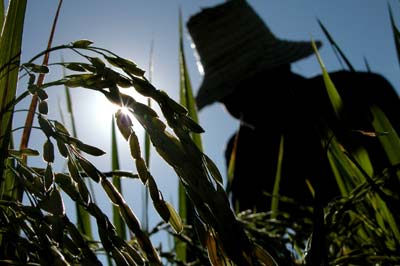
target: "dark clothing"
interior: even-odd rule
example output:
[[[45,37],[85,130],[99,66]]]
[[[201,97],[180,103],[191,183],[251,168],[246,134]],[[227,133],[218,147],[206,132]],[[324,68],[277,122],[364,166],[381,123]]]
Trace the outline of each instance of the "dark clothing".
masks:
[[[258,113],[254,111],[245,122],[251,123],[256,127],[253,129],[243,125],[240,130],[235,170],[232,186],[232,197],[233,203],[239,202],[240,210],[251,209],[255,208],[259,211],[269,211],[271,202],[269,197],[265,196],[264,192],[272,193],[276,170],[280,139],[284,135],[284,149],[280,190],[280,195],[291,197],[300,204],[312,205],[312,196],[304,180],[308,179],[314,188],[319,187],[323,203],[340,194],[324,149],[321,140],[329,138],[327,127],[331,130],[348,151],[353,151],[362,146],[367,149],[376,174],[389,166],[389,162],[377,138],[369,137],[361,134],[356,130],[374,131],[371,124],[372,118],[369,107],[375,105],[382,109],[389,119],[396,131],[400,134],[400,102],[398,96],[391,85],[379,75],[368,73],[342,71],[329,74],[343,100],[345,109],[341,115],[341,120],[337,119],[334,112],[321,76],[308,79],[292,73],[275,85],[275,91],[265,88],[265,92],[253,98],[251,104],[257,106]],[[261,75],[245,85],[252,86],[263,86],[268,81]],[[225,156],[228,164],[235,135],[230,140],[227,147]]]

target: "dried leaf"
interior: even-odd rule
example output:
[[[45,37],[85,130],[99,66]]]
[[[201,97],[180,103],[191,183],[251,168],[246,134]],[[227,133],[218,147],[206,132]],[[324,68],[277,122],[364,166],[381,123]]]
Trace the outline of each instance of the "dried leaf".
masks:
[[[354,130],[354,132],[360,133],[362,135],[370,137],[374,137],[383,136],[388,134],[388,132],[376,132],[372,131],[358,130]]]

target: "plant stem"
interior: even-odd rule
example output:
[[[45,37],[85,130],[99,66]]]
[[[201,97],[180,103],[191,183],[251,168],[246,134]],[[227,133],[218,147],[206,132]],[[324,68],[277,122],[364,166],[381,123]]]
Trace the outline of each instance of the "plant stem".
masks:
[[[20,149],[25,149],[28,145],[29,140],[32,126],[35,112],[37,105],[38,101],[38,97],[35,93],[32,98],[27,117],[25,122],[25,126],[21,139]],[[59,0],[59,2],[56,13],[53,23],[48,43],[47,49],[49,50],[52,44],[53,39],[61,7],[63,0]],[[44,78],[45,73],[41,73],[38,78],[37,85],[39,87],[43,84]],[[42,65],[43,65],[47,66],[48,64],[50,52],[46,52],[43,61]],[[26,163],[26,161],[27,157],[25,155],[23,158]]]

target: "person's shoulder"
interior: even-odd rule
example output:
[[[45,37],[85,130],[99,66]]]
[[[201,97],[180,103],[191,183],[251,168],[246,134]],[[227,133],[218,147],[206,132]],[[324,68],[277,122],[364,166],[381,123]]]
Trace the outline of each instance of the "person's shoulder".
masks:
[[[353,72],[351,71],[346,71],[342,70],[342,71],[329,72],[329,76],[332,81],[338,90],[347,90],[347,88],[352,91],[356,90],[361,90],[365,92],[369,92],[373,93],[377,91],[383,91],[391,93],[395,91],[393,87],[390,83],[385,77],[380,74],[372,72],[358,71]],[[309,85],[315,87],[324,84],[324,80],[322,74],[314,76],[308,79]]]
[[[349,82],[355,80],[364,82],[367,81],[369,82],[374,81],[383,82],[388,83],[387,79],[383,76],[380,74],[374,72],[358,71],[350,71],[342,70],[338,71],[328,72],[330,78],[334,81],[336,80],[339,81],[345,81],[347,80]],[[322,74],[318,74],[308,79],[310,81],[323,81],[323,77]]]

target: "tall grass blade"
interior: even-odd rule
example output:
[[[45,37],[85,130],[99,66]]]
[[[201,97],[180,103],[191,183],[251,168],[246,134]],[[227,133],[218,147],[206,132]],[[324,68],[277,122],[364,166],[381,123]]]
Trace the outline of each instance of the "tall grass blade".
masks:
[[[347,195],[357,181],[358,182],[365,181],[365,178],[358,168],[348,162],[347,158],[343,155],[343,150],[336,141],[333,135],[328,151],[328,159],[330,162],[342,195]],[[328,73],[313,40],[312,44],[321,68],[326,89],[336,115],[340,120],[343,107],[343,103],[341,97],[338,92]],[[372,174],[373,169],[367,151],[362,149],[352,155],[358,159],[357,161],[364,171]],[[344,180],[339,174],[338,170],[348,176]],[[353,184],[347,183],[351,181],[355,182]],[[321,23],[321,27],[326,30]],[[327,36],[331,36],[327,32]],[[357,180],[354,180],[355,176]]]
[[[149,192],[146,187],[144,187],[143,194],[143,199],[144,205],[142,209],[143,209],[143,229],[146,231],[150,230],[149,229],[149,212],[148,214],[149,207],[148,209],[149,203]],[[145,132],[144,142],[145,148],[144,152],[145,160],[146,164],[149,169],[150,165],[150,138],[149,133]],[[153,65],[154,55],[154,39],[153,41],[152,39],[150,48],[149,65],[149,81],[152,82],[152,78],[154,69]],[[147,102],[147,106],[151,108],[151,98],[148,98]]]
[[[342,51],[338,45],[334,40],[326,28],[318,18],[317,20],[319,25],[330,43],[334,50],[336,55],[336,51],[337,51],[347,66],[350,71],[355,72],[355,69]],[[341,62],[340,59],[339,61]]]
[[[391,164],[394,165],[400,163],[400,139],[392,125],[387,117],[384,113],[380,108],[376,106],[371,107],[372,114],[373,112],[374,119],[372,123],[374,128],[376,132],[381,132],[379,133],[387,132],[387,134],[379,134],[378,138],[382,145],[386,153]]]
[[[67,107],[67,111],[69,115],[69,117],[71,121],[71,125],[72,133],[73,137],[77,138],[77,133],[75,119],[73,109],[72,101],[69,87],[64,85],[64,89]],[[63,74],[64,79],[66,75],[65,68],[62,68]],[[63,57],[61,60],[62,63],[64,63]]]
[[[180,8],[179,13],[179,59],[180,81],[180,104],[186,107],[188,111],[188,115],[197,123],[198,122],[198,118],[195,100],[193,94],[191,83],[187,67],[184,50],[183,36],[183,32],[182,13]],[[197,219],[193,215],[193,208],[186,194],[182,184],[179,183],[178,191],[179,209],[179,215],[183,218],[186,223],[191,223],[193,219]],[[186,253],[186,244],[182,242],[178,241],[176,249],[177,257],[183,261],[186,261],[187,254]],[[201,136],[198,134],[192,132],[191,136],[195,144],[201,151],[203,150]]]
[[[183,44],[183,34],[182,19],[182,15],[180,11],[179,20],[179,54],[180,76],[180,103],[188,109],[189,116],[198,124],[198,120],[197,109],[196,104],[188,71],[186,62]],[[203,150],[202,142],[200,134],[193,133],[192,138],[195,143],[200,150]]]
[[[399,137],[396,132],[391,123],[385,114],[380,108],[376,106],[372,106],[371,110],[374,117],[372,124],[376,132],[387,132],[387,134],[382,134],[378,136],[378,138],[382,145],[391,164],[396,165],[400,163],[400,141]],[[392,230],[398,242],[400,242],[400,230],[391,212],[384,201],[380,199],[379,201],[381,209],[385,217],[387,222]],[[398,172],[397,174],[398,178],[399,176]]]
[[[389,210],[388,205],[389,203],[393,211],[394,210],[397,210],[397,204],[393,204],[393,201],[376,185],[372,179],[368,174],[358,163],[356,159],[349,154],[346,154],[349,158],[359,169],[361,173],[365,179],[371,186],[373,192],[376,192],[369,196],[371,204],[374,210],[377,222],[382,230],[387,231],[386,225],[388,224],[391,230],[389,233],[390,236],[394,235],[398,243],[400,243],[400,231],[394,218],[393,213]]]
[[[392,29],[393,33],[393,36],[396,48],[398,60],[400,65],[400,32],[394,21],[394,20],[391,7],[389,3],[388,2],[388,7],[390,19]]]
[[[371,177],[373,173],[373,166],[370,161],[366,150],[361,150],[357,153],[346,155],[353,157],[353,161],[349,160],[345,156],[338,143],[333,139],[328,152],[328,158],[330,162],[342,195],[346,196],[359,184],[366,182],[371,183]],[[400,141],[398,136],[384,113],[378,107],[374,106],[370,108],[374,116],[373,125],[376,132],[389,132],[388,136],[381,134],[378,137],[392,165],[400,163],[400,156],[398,152],[400,149]],[[370,200],[374,209],[377,222],[384,231],[387,223],[390,226],[391,232],[399,243],[400,231],[394,218],[385,201],[379,195],[375,194],[370,196]],[[314,43],[313,44],[316,54],[323,73],[324,80],[331,102],[334,107],[336,114],[340,114],[340,110],[342,106],[341,98],[331,80],[319,55]],[[364,229],[360,228],[357,232],[362,239],[368,239],[367,233]]]
[[[395,238],[398,245],[400,242],[400,230],[391,210],[388,207],[385,201],[377,195],[376,196],[376,206],[374,206],[376,211],[376,216],[380,215],[384,217],[381,218],[384,218],[385,222],[381,224],[381,228],[382,226],[384,228],[386,223],[388,224],[391,230],[390,235],[394,235]],[[394,210],[392,211],[396,211],[398,210]]]
[[[349,192],[349,190],[346,185],[343,179],[347,180],[346,175],[349,179],[350,177],[345,169],[345,167],[342,162],[335,153],[336,153],[336,149],[335,148],[334,152],[330,151],[328,151],[328,159],[337,184],[338,184],[339,190],[342,196],[348,196]],[[345,176],[345,178],[342,177]]]
[[[112,167],[112,171],[119,170],[120,168],[118,152],[116,129],[115,128],[114,116],[113,115],[111,122],[112,122],[111,131],[111,153]],[[119,236],[123,239],[125,240],[126,238],[126,231],[125,224],[119,212],[119,208],[114,205],[113,205],[112,209],[113,219],[113,223]],[[117,177],[113,176],[112,181],[113,184],[116,188],[121,194],[122,195],[121,179]]]
[[[237,150],[238,148],[238,143],[240,135],[240,125],[239,123],[239,128],[235,136],[235,137],[231,154],[229,160],[227,172],[227,186],[226,190],[228,194],[231,192],[232,184],[234,177],[236,161]]]
[[[365,171],[372,172],[372,166],[366,151],[361,151],[356,155],[359,161],[356,161],[360,164],[356,165],[353,163],[345,156],[344,149],[336,140],[333,135],[327,147],[327,157],[330,164],[337,183],[339,187],[340,191],[343,196],[348,196],[351,191],[359,184],[365,181],[365,177],[363,174]],[[343,102],[334,84],[330,78],[325,66],[313,40],[312,44],[322,71],[325,86],[336,116],[340,119],[343,108]],[[366,239],[367,235],[363,229],[364,228],[358,228],[357,233],[362,239]],[[354,70],[351,65],[347,60],[350,69]],[[322,227],[324,222],[321,219],[320,223]],[[322,23],[320,23],[321,27],[324,29]],[[363,169],[359,169],[358,166],[363,167]],[[327,36],[331,35],[326,31]],[[345,57],[342,53],[342,57],[345,58]]]
[[[339,119],[341,118],[341,114],[343,107],[343,103],[341,97],[338,92],[327,71],[316,47],[314,42],[312,42],[313,47],[315,52],[317,56],[318,61],[322,70],[324,82],[332,105],[336,114]],[[359,163],[363,170],[372,175],[373,169],[372,163],[370,162],[368,153],[365,149],[361,149],[351,155],[357,158],[357,162]],[[347,64],[351,71],[355,71],[354,70],[350,63],[340,49],[333,40],[325,28],[320,21],[319,22],[321,27],[324,31],[327,36],[335,46]],[[363,176],[362,174],[358,173],[358,176]]]
[[[367,72],[370,73],[371,73],[371,68],[368,61],[366,57],[364,57],[364,61],[366,68]]]
[[[16,92],[18,76],[18,71],[21,49],[24,22],[27,0],[16,1],[10,0],[6,16],[4,16],[4,1],[0,0],[1,31],[0,42],[0,131],[0,199],[18,199],[22,198],[22,192],[18,189],[15,183],[16,179],[14,175],[9,169],[5,170],[9,165],[15,163],[11,160],[6,160],[8,148],[13,145],[11,131],[14,107],[8,112],[4,112],[5,107],[14,100]],[[4,239],[2,234],[0,234],[0,248],[5,240],[6,243],[10,239]]]
[[[1,36],[1,32],[2,30],[5,17],[4,10],[4,0],[0,0],[0,34]]]
[[[276,218],[278,213],[279,199],[279,187],[280,187],[282,164],[284,152],[284,136],[282,135],[281,137],[278,157],[276,174],[274,184],[272,196],[271,207],[271,218]]]
[[[58,96],[57,101],[58,109],[60,117],[60,119],[63,125],[67,124],[65,122],[65,118],[61,103],[61,100]]]
[[[312,39],[312,45],[315,52],[322,71],[324,83],[326,88],[332,105],[335,113],[338,118],[340,118],[342,109],[343,107],[343,103],[341,98],[327,71],[325,66],[320,55],[316,46],[315,42]]]
[[[179,11],[179,60],[180,82],[180,102],[184,107],[187,103],[186,94],[186,84],[187,84],[185,72],[186,71],[184,63],[183,39],[182,13],[180,8]],[[179,181],[178,188],[178,209],[180,217],[184,218],[184,223],[187,223],[188,213],[188,204],[190,204],[187,199],[187,197],[183,186]],[[176,250],[177,258],[183,261],[187,261],[187,244],[182,241],[177,240],[175,250]]]
[[[0,42],[0,108],[1,112],[0,117],[0,174],[1,181],[0,186],[0,199],[13,194],[13,187],[7,187],[6,184],[14,184],[14,178],[11,174],[6,177],[3,174],[5,164],[5,160],[11,137],[11,128],[13,113],[13,108],[7,112],[3,112],[5,108],[15,98],[18,75],[18,69],[20,57],[24,19],[25,18],[26,0],[17,1],[15,0],[10,0],[7,14],[4,20],[4,26],[1,33]],[[3,15],[4,13],[4,4],[3,6]]]
[[[76,202],[75,203],[76,214],[77,220],[78,230],[84,234],[90,239],[94,239],[92,234],[90,216],[84,208]],[[70,93],[70,88],[64,84],[64,89],[67,106],[67,110],[71,122],[72,136],[77,139],[77,133],[74,115],[73,108],[72,99]],[[86,180],[89,184],[89,188],[93,197],[95,203],[95,194],[92,185],[91,180]],[[63,77],[67,77],[66,76],[65,68],[62,68],[63,73]],[[63,57],[60,62],[64,63]]]

